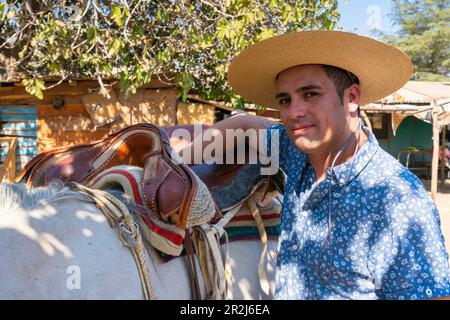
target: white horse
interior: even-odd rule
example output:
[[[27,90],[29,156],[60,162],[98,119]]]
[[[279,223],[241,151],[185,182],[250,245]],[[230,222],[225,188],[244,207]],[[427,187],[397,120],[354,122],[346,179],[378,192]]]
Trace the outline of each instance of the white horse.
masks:
[[[143,299],[143,294],[139,276],[134,259],[127,248],[123,245],[118,236],[117,230],[110,227],[103,213],[85,196],[60,185],[52,184],[48,187],[28,191],[23,184],[0,184],[0,299]],[[272,291],[267,295],[261,290],[258,272],[258,264],[261,253],[261,241],[246,240],[228,243],[229,258],[227,260],[232,276],[228,283],[228,299],[272,299],[274,282],[275,259],[269,260],[265,267]],[[189,273],[183,256],[163,264],[154,249],[147,245],[146,255],[151,283],[157,299],[192,299]],[[277,241],[272,239],[268,241],[269,256],[276,257]],[[205,294],[200,275],[200,287]],[[197,262],[198,274],[202,274]]]

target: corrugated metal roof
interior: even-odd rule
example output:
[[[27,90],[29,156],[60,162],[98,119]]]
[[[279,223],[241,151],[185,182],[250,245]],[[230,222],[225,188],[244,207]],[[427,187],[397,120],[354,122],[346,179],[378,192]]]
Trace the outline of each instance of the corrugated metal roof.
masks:
[[[432,100],[436,100],[436,106],[438,113],[438,125],[445,125],[450,124],[450,83],[442,82],[429,82],[409,81],[406,85],[393,94],[377,102],[361,106],[362,110],[370,112],[405,114],[413,115],[418,118],[427,122],[431,122],[431,104]]]
[[[450,101],[450,82],[431,82],[409,81],[400,89],[396,92],[378,101],[377,103],[388,104],[430,104],[433,99],[436,100],[437,104],[444,104]]]
[[[417,104],[395,103],[390,104],[386,103],[372,103],[362,106],[361,105],[361,109],[366,111],[383,112],[398,112],[403,113],[401,112],[409,113],[423,111],[427,110],[431,110],[430,104]]]

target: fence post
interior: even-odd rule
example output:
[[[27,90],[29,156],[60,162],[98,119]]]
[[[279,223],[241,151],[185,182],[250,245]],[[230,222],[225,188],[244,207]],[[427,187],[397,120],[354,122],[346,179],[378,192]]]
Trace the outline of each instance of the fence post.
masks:
[[[0,168],[0,182],[2,182],[6,174],[7,172],[8,174],[8,181],[9,183],[13,183],[15,182],[16,170],[16,150],[18,138],[0,138],[0,142],[7,142],[9,143],[8,152],[5,158],[5,160]]]

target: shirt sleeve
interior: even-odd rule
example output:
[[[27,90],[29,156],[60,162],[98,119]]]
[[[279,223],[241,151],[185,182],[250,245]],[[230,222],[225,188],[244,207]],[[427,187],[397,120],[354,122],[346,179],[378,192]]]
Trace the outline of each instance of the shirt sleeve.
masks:
[[[271,126],[267,129],[265,142],[266,153],[269,158],[276,163],[278,163],[279,166],[287,175],[288,171],[288,161],[290,150],[290,141],[283,126],[278,124],[276,124]]]
[[[385,207],[389,227],[379,234],[376,248],[370,256],[375,267],[373,271],[377,295],[380,299],[397,300],[404,300],[427,299],[446,296],[450,296],[450,272],[446,248],[440,225],[439,213],[435,205],[423,188],[421,192],[414,192],[408,195],[403,195]]]

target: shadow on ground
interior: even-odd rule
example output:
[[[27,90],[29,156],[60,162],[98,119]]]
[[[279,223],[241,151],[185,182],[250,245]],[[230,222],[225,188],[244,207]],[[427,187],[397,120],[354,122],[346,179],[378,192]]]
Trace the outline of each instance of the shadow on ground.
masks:
[[[445,180],[445,183],[441,183],[440,179],[439,181],[438,179],[437,188],[437,192],[440,193],[446,194],[450,194],[450,179]],[[424,186],[428,192],[430,192],[431,180],[427,180],[421,179],[421,181]]]

